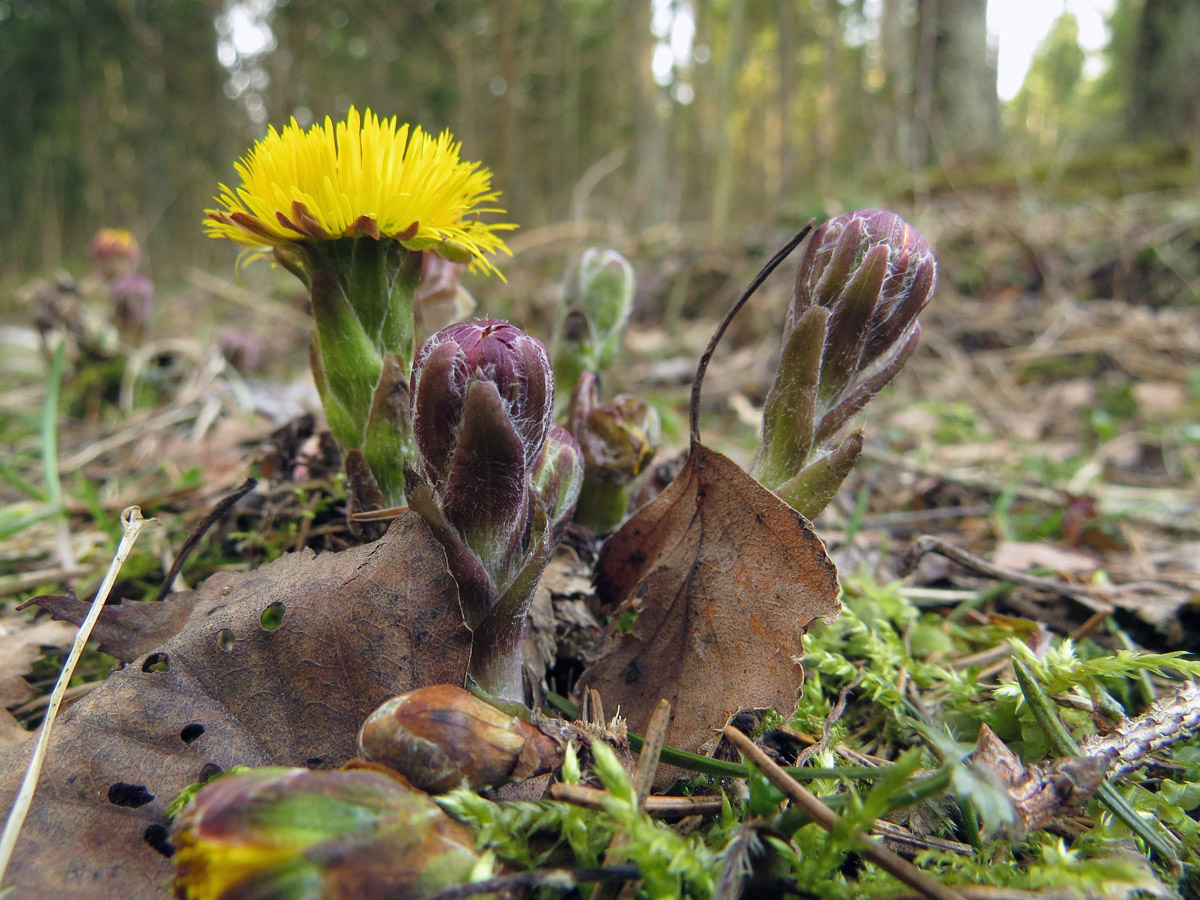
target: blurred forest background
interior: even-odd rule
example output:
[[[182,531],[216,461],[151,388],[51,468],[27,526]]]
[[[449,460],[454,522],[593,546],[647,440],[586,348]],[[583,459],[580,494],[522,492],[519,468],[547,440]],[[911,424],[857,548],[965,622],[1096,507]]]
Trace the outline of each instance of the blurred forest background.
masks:
[[[0,283],[10,287],[32,273],[83,266],[88,239],[100,226],[128,226],[140,240],[159,284],[172,282],[189,266],[225,264],[233,249],[202,238],[200,220],[219,182],[233,180],[232,162],[270,125],[342,115],[352,102],[435,130],[450,127],[464,145],[464,156],[492,167],[511,219],[526,229],[570,221],[582,237],[592,225],[635,235],[670,225],[715,238],[746,224],[781,225],[867,203],[907,202],[974,185],[1009,193],[1032,187],[1038,195],[1080,189],[1106,196],[1195,183],[1200,122],[1200,7],[1198,0],[1115,0],[1108,6],[1108,43],[1089,61],[1068,4],[1040,45],[1017,96],[1001,104],[986,0],[493,0],[0,0]]]

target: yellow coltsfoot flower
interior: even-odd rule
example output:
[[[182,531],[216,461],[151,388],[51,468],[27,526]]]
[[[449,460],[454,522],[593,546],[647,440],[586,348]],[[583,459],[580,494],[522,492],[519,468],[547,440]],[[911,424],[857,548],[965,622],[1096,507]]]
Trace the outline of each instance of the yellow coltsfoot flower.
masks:
[[[416,339],[413,303],[426,252],[499,275],[488,254],[509,251],[500,235],[515,225],[481,222],[480,215],[500,213],[488,168],[460,160],[460,146],[447,131],[435,138],[420,129],[351,108],[344,122],[328,119],[305,130],[294,120],[279,132],[273,128],[234,166],[242,181],[236,189],[221,185],[217,209],[207,209],[205,223],[208,235],[232,240],[258,255],[269,255],[302,280],[310,292],[315,328],[310,357],[330,429],[345,450],[353,510],[404,503],[404,463],[413,453],[408,396]]]
[[[445,130],[436,139],[419,128],[378,117],[368,109],[362,115],[352,106],[345,121],[335,124],[330,118],[305,130],[294,119],[282,131],[270,130],[235,167],[243,182],[236,190],[222,184],[218,201],[224,208],[206,210],[206,233],[263,251],[307,242],[359,237],[396,240],[409,250],[430,250],[449,259],[496,271],[486,255],[509,250],[498,233],[516,227],[508,223],[482,223],[479,214],[505,212],[493,205],[500,195],[491,188],[491,172],[480,164],[460,160],[461,145]]]

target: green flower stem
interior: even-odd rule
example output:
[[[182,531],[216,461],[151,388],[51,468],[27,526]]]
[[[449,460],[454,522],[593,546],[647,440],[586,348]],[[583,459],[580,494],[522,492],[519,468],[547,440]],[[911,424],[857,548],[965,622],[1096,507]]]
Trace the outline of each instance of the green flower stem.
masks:
[[[404,504],[403,464],[414,455],[409,409],[410,378],[415,349],[413,298],[421,274],[421,253],[406,249],[397,241],[362,237],[301,243],[297,248],[311,293],[316,330],[313,358],[314,375],[332,432],[345,449],[361,451],[388,505]]]
[[[486,692],[501,700],[525,703],[522,649],[529,607],[541,575],[552,551],[547,542],[540,552],[535,550],[526,565],[496,604],[486,612],[473,633],[469,674]]]
[[[1064,756],[1080,756],[1079,746],[1059,717],[1055,708],[1028,667],[1022,661],[1014,659],[1013,664],[1018,683],[1034,717],[1056,751]],[[1106,780],[1100,783],[1097,794],[1110,811],[1162,858],[1173,861],[1179,858],[1178,843],[1174,836],[1141,816],[1118,791],[1112,783]]]
[[[599,534],[607,533],[617,527],[623,521],[628,505],[628,492],[625,486],[605,481],[590,470],[586,470],[574,517],[574,521]]]

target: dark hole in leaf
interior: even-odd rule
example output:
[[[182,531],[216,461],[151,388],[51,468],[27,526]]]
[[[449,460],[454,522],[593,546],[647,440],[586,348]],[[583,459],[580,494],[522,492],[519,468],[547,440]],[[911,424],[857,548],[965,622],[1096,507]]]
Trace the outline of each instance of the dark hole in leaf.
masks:
[[[169,838],[169,833],[163,825],[155,823],[147,827],[144,833],[143,838],[148,845],[163,856],[169,858],[174,854],[175,849]]]
[[[222,628],[216,634],[216,640],[223,651],[232,651],[236,638],[232,630],[228,628]]]
[[[155,652],[148,655],[142,665],[142,671],[147,673],[154,672],[165,672],[169,670],[169,659],[168,654],[161,652]]]
[[[205,733],[205,727],[199,723],[191,723],[183,727],[180,733],[180,738],[185,744],[189,744],[193,742]]]
[[[264,610],[261,616],[260,621],[263,628],[268,631],[274,631],[278,629],[283,621],[285,610],[285,606],[282,602],[276,601],[268,605]]]
[[[197,777],[197,781],[201,782],[205,782],[225,772],[220,765],[212,762],[207,762],[202,767]]]
[[[116,782],[108,789],[108,801],[114,805],[129,808],[138,808],[155,799],[143,785],[138,785],[121,782]]]

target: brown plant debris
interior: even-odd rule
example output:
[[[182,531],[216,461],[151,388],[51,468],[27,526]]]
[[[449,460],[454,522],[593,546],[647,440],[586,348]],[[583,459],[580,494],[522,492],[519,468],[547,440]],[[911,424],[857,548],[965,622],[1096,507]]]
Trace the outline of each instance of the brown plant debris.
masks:
[[[597,565],[597,586],[602,602],[614,610],[612,622],[595,662],[581,676],[580,687],[597,689],[610,703],[619,703],[633,730],[644,731],[661,697],[669,700],[673,712],[666,743],[693,752],[714,737],[715,730],[739,709],[773,707],[790,713],[804,677],[799,661],[805,632],[816,618],[832,619],[840,610],[836,569],[809,523],[724,455],[696,443],[684,468],[674,482],[606,542]]]
[[[469,654],[469,634],[461,621],[456,587],[446,568],[443,552],[418,516],[402,515],[380,542],[335,554],[295,553],[250,573],[214,576],[187,596],[192,613],[178,635],[119,671],[62,716],[52,737],[47,763],[6,879],[13,900],[51,897],[79,900],[166,896],[172,874],[165,808],[186,786],[237,765],[339,766],[354,754],[356,732],[366,715],[387,697],[423,684],[463,681]],[[28,743],[0,757],[0,810],[8,809],[26,763]]]

